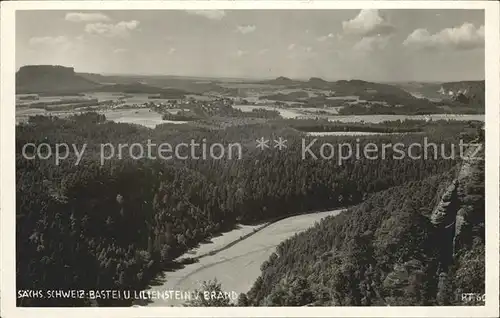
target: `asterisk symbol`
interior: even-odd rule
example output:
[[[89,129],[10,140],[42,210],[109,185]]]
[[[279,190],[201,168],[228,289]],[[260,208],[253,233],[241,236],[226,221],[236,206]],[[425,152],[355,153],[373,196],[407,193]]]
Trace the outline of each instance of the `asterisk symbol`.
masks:
[[[269,140],[265,140],[264,137],[259,138],[261,139],[256,140],[257,145],[256,147],[261,149],[262,150],[266,149],[264,148],[269,148],[268,141],[269,143]]]
[[[278,140],[274,140],[274,142],[277,144],[273,147],[275,148],[279,148],[277,149],[281,150],[284,148],[286,148],[288,147],[284,144],[288,141],[287,140],[282,138],[283,137],[279,137],[279,139]]]

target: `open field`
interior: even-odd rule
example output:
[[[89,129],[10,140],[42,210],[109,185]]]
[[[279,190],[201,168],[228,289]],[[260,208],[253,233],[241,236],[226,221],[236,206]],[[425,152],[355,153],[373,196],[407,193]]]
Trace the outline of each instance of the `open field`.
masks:
[[[221,83],[223,84],[218,84],[222,87],[228,88],[247,89],[258,89],[265,90],[278,89],[283,87],[283,86],[255,83]]]
[[[432,114],[430,115],[361,115],[339,116],[328,116],[330,121],[351,122],[357,122],[378,123],[386,121],[393,121],[409,119],[414,120],[450,120],[473,121],[485,121],[485,115],[481,114],[462,115],[460,114]]]
[[[188,123],[185,121],[179,121],[163,120],[161,115],[153,111],[144,108],[140,109],[125,109],[115,110],[97,111],[100,113],[105,115],[108,120],[123,123],[138,124],[150,128],[155,128],[157,125],[165,123],[181,124]],[[81,112],[79,111],[47,111],[42,109],[18,108],[16,111],[16,123],[26,122],[30,116],[41,115],[49,116],[50,115],[64,118]],[[177,109],[172,111],[173,114],[180,110]]]
[[[182,121],[177,121],[163,120],[161,115],[155,112],[148,109],[129,109],[125,110],[118,110],[99,112],[104,114],[108,120],[123,123],[137,124],[142,125],[149,128],[155,128],[157,125],[165,123],[183,124],[188,122]]]
[[[166,272],[162,284],[149,288],[156,291],[175,290],[186,292],[192,292],[200,287],[201,282],[217,278],[225,291],[239,293],[248,291],[261,272],[260,265],[269,258],[279,243],[312,226],[317,222],[327,216],[340,214],[343,210],[330,211],[301,215],[287,218],[272,224],[253,235],[229,248],[211,256],[204,257],[197,263],[187,265],[183,268],[174,272]],[[182,305],[182,300],[173,300],[155,299],[149,306],[177,306]],[[228,231],[223,237],[225,242],[229,243],[226,237],[240,237],[244,228],[235,230],[237,234]],[[214,245],[210,244],[210,248],[216,249],[219,244]],[[193,257],[188,252],[183,257]]]
[[[16,124],[23,123],[21,122],[26,122],[29,118],[31,116],[35,116],[39,115],[46,116],[55,116],[63,118],[70,116],[81,112],[73,110],[71,111],[68,110],[64,111],[48,111],[44,109],[30,108],[21,108],[17,107],[16,110]]]
[[[279,112],[282,117],[287,119],[298,118],[326,118],[331,121],[337,121],[345,123],[354,122],[379,123],[386,121],[393,121],[409,119],[418,120],[456,120],[467,121],[471,120],[478,121],[485,121],[484,115],[435,114],[431,115],[355,115],[347,116],[333,115],[337,111],[333,108],[325,109],[316,109],[319,111],[327,111],[329,115],[312,113],[313,108],[278,108],[270,106],[240,105],[235,105],[234,108],[247,112],[257,109],[275,110]],[[172,121],[162,120],[161,115],[148,109],[124,109],[100,111],[98,112],[105,114],[108,120],[112,120],[116,122],[139,124],[153,129],[157,124],[168,123],[183,124],[187,121]],[[27,121],[29,116],[42,115],[49,115],[61,117],[65,117],[81,112],[77,110],[59,111],[49,111],[41,109],[18,107],[16,110],[16,123]],[[170,109],[168,111],[174,114],[180,109]]]
[[[394,135],[409,134],[407,133],[388,133],[372,132],[352,131],[337,131],[333,132],[307,132],[306,135],[311,136],[362,136],[381,135]],[[415,132],[414,132],[411,134],[415,134]]]
[[[340,108],[341,109],[343,107],[335,107],[319,108],[307,107],[303,107],[299,109],[295,109],[297,112],[306,114],[311,115],[313,115],[317,116],[322,114],[318,114],[318,112],[323,112],[327,113],[331,115],[337,115]]]
[[[326,111],[332,115],[317,114],[313,114],[314,108],[280,108],[269,106],[241,105],[235,105],[234,108],[249,112],[255,109],[259,109],[274,110],[278,111],[283,118],[327,118],[331,121],[350,122],[355,122],[378,123],[386,121],[392,121],[409,119],[418,120],[455,120],[470,121],[468,120],[484,121],[484,115],[480,114],[475,115],[447,114],[415,115],[350,115],[346,116],[340,115],[333,115],[338,111],[335,107],[325,109],[321,108],[317,108],[316,111]]]

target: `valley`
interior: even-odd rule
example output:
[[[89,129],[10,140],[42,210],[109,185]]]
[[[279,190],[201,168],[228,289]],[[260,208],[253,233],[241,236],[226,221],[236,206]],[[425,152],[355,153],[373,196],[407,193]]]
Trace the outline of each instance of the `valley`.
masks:
[[[16,193],[18,197],[18,269],[25,274],[17,277],[18,288],[69,288],[75,284],[84,290],[97,288],[125,291],[231,291],[239,296],[225,305],[247,306],[355,306],[417,303],[427,305],[458,304],[453,295],[442,296],[442,284],[483,287],[476,278],[469,278],[469,263],[481,273],[480,247],[484,245],[481,212],[484,195],[480,190],[481,170],[475,167],[474,181],[461,177],[463,189],[448,217],[460,215],[462,234],[453,238],[431,221],[446,188],[462,163],[462,158],[431,156],[427,160],[399,159],[392,157],[378,159],[349,157],[344,163],[301,157],[300,142],[313,138],[320,140],[311,149],[317,154],[324,144],[370,145],[402,143],[405,150],[427,138],[448,148],[462,141],[484,141],[484,103],[476,89],[485,83],[439,84],[453,92],[430,94],[437,87],[419,83],[417,95],[415,86],[376,83],[356,80],[330,82],[319,78],[299,81],[284,77],[263,81],[251,81],[144,76],[110,76],[78,73],[60,66],[29,67],[18,72],[16,111]],[[242,144],[242,160],[223,158],[154,160],[114,159],[99,164],[100,144],[142,143],[146,141],[180,143],[205,141]],[[45,160],[25,160],[22,147],[27,143],[59,143],[87,144],[85,156],[78,166],[71,157],[56,166]],[[65,306],[194,306],[185,300],[71,299],[56,302]],[[258,149],[255,142],[264,136],[271,142],[283,137],[287,142],[283,149]],[[17,299],[20,306],[54,305],[57,300]],[[437,249],[431,246],[437,236],[448,242]],[[455,240],[457,253],[450,261],[449,244]],[[467,206],[469,213],[457,211],[459,205]],[[382,255],[387,249],[399,259]],[[34,267],[29,259],[44,260]],[[438,283],[444,273],[451,278]],[[50,77],[54,86],[43,80]],[[327,211],[308,214],[304,211]]]
[[[456,83],[428,84],[380,84],[356,80],[331,82],[312,77],[309,81],[296,81],[284,77],[264,82],[239,82],[203,81],[186,78],[117,76],[109,77],[76,73],[73,69],[60,66],[27,66],[20,69],[17,76],[16,122],[26,121],[29,116],[38,114],[63,116],[90,111],[109,112],[111,117],[126,121],[130,116],[119,116],[122,110],[150,109],[163,115],[167,113],[170,121],[180,121],[202,119],[217,115],[240,117],[278,116],[283,118],[320,119],[347,122],[355,121],[378,122],[389,120],[414,119],[428,119],[479,120],[484,113],[484,81]],[[144,118],[144,112],[137,111],[137,121],[144,121],[149,126],[162,122],[148,115]],[[36,77],[54,78],[53,85]],[[218,103],[233,110],[218,110]],[[414,96],[417,90],[419,98]]]
[[[2,317],[68,313],[91,317],[160,316],[308,317],[319,316],[457,316],[498,317],[498,307],[489,294],[496,277],[489,243],[498,209],[495,138],[498,83],[490,78],[498,72],[498,38],[489,36],[498,29],[498,7],[486,2],[426,3],[328,3],[321,1],[237,3],[187,3],[79,1],[70,4],[9,2],[2,9],[2,31],[6,35],[2,55],[2,128],[2,192],[1,202],[4,250],[13,251],[4,261],[14,266],[2,267]]]
[[[283,241],[307,229],[323,218],[341,213],[342,209],[337,211],[320,212],[290,217],[276,222],[256,232],[252,235],[227,249],[212,255],[208,255],[195,263],[187,265],[183,268],[174,272],[166,272],[161,275],[167,279],[163,283],[161,279],[158,285],[153,286],[148,290],[155,291],[174,290],[178,291],[191,292],[199,288],[202,282],[217,279],[224,287],[225,291],[239,294],[248,291],[260,273],[260,267],[274,252],[276,247]],[[151,303],[145,302],[149,306],[175,306],[182,305],[183,301],[176,299],[154,299]],[[214,250],[221,247],[216,244],[202,244],[200,248],[208,247]],[[223,235],[225,243],[232,241],[226,236],[232,235],[233,231]],[[187,252],[184,257],[195,257],[199,253],[194,254]]]

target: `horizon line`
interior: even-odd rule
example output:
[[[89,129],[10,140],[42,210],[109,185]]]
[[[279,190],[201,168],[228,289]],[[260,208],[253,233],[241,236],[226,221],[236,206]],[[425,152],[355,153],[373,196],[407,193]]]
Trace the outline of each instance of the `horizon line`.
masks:
[[[313,78],[321,79],[330,82],[343,81],[341,80],[350,81],[357,80],[362,81],[386,84],[397,83],[418,83],[439,84],[453,82],[476,81],[485,81],[485,79],[458,79],[426,80],[415,79],[395,80],[385,80],[381,81],[357,78],[337,78],[335,79],[327,77],[312,76],[296,77],[290,77],[283,75],[272,77],[266,77],[246,76],[238,77],[219,75],[192,75],[186,74],[182,75],[163,73],[124,73],[106,72],[84,71],[77,71],[74,66],[67,66],[59,64],[25,64],[18,67],[16,73],[23,67],[30,66],[57,66],[69,68],[73,68],[76,75],[77,74],[95,74],[103,76],[126,76],[163,77],[197,78],[198,79],[210,79],[243,80],[247,81],[272,80],[282,77],[297,81],[307,81]]]

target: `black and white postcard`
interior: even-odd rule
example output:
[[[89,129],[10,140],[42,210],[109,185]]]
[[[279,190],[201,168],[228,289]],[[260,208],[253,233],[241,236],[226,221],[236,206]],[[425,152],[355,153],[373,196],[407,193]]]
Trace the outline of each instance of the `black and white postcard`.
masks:
[[[374,1],[248,2],[134,1],[2,2],[1,137],[2,317],[77,317],[362,317],[497,317],[499,309],[499,72],[499,4],[485,1]]]

